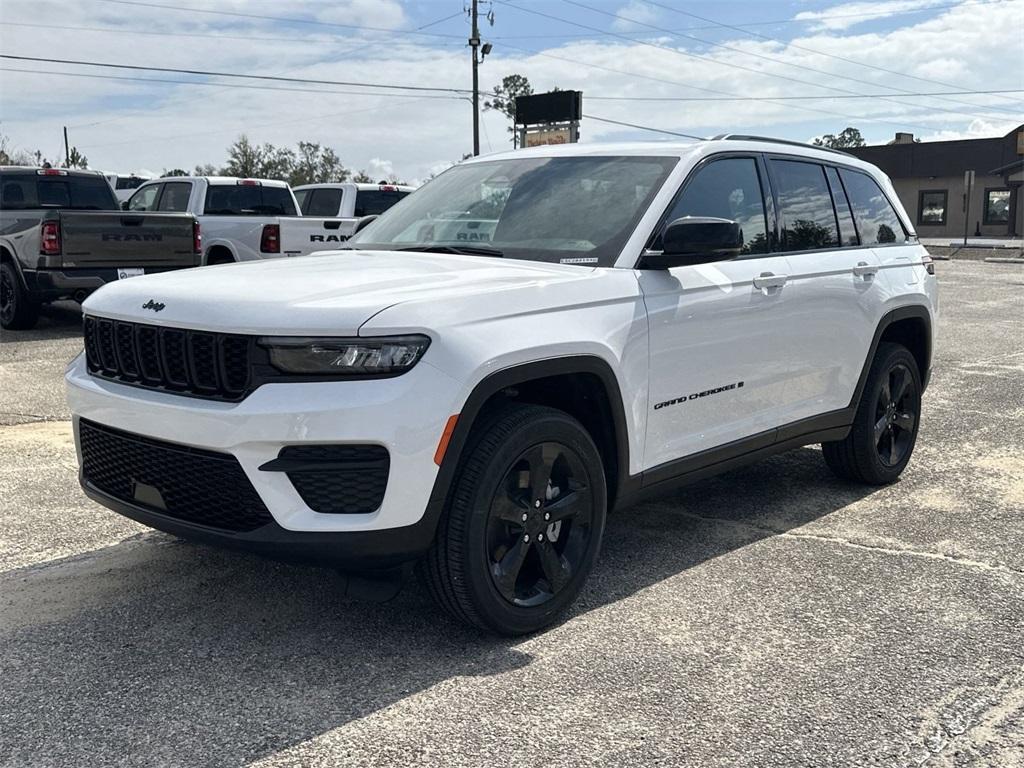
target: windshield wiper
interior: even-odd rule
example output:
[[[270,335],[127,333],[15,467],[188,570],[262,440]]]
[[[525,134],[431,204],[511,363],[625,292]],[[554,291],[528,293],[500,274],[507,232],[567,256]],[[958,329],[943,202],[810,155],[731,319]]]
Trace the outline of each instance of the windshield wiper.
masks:
[[[398,251],[405,251],[447,253],[461,255],[478,255],[502,258],[504,254],[501,250],[489,246],[477,245],[456,246],[444,244],[419,244],[411,246],[405,246],[392,249]]]

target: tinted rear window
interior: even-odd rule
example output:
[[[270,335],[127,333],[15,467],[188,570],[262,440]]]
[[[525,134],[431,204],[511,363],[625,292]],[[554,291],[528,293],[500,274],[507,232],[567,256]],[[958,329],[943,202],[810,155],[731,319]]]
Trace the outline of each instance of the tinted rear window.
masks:
[[[902,242],[906,241],[907,235],[894,209],[876,182],[866,174],[841,168],[840,174],[852,208],[862,245],[871,245]]]
[[[339,214],[343,190],[339,189],[324,189],[304,191],[304,199],[299,202],[303,215],[312,216],[329,217],[338,216]]]
[[[256,185],[228,184],[209,185],[206,197],[204,213],[211,215],[228,215],[241,216],[276,215],[295,216],[296,212],[290,192],[287,188]]]
[[[41,176],[37,174],[13,174],[0,177],[0,208],[7,210],[19,210],[45,208],[55,208],[75,210],[117,210],[119,206],[106,179],[98,176]]]
[[[357,192],[354,216],[379,215],[409,194],[407,191],[366,190]]]
[[[783,228],[783,248],[788,251],[813,250],[838,247],[839,243],[837,223],[831,195],[826,179],[824,168],[820,165],[804,162],[771,160],[776,179],[780,221]]]

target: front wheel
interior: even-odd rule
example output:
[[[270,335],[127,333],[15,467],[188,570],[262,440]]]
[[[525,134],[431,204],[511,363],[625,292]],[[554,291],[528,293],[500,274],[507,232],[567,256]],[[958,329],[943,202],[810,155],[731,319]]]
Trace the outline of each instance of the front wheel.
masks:
[[[1,262],[0,267],[0,326],[9,330],[25,330],[33,328],[38,321],[40,304],[24,288],[12,264],[8,262]]]
[[[826,463],[839,477],[874,485],[884,485],[895,481],[909,462],[916,442],[920,419],[922,385],[916,361],[912,354],[902,345],[887,342],[879,345],[850,433],[844,440],[821,444]]]
[[[515,404],[493,416],[473,432],[433,544],[420,569],[433,598],[452,615],[472,625],[507,636],[531,633],[552,623],[575,599],[595,563],[605,524],[607,500],[604,472],[599,452],[585,428],[568,414],[548,407]]]

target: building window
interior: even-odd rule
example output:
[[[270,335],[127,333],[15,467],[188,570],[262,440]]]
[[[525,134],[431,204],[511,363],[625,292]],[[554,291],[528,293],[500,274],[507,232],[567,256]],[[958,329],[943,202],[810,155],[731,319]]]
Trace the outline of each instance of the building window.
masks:
[[[1003,189],[986,189],[984,203],[983,223],[987,225],[990,224],[1005,224],[1009,223],[1010,193],[1009,189],[1001,188]]]
[[[948,190],[922,190],[919,196],[918,225],[945,225],[947,220]]]

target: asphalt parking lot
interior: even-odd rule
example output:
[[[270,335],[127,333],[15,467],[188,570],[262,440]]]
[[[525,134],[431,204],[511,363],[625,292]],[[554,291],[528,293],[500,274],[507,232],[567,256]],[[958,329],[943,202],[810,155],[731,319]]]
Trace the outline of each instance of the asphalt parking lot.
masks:
[[[610,520],[601,562],[568,621],[536,637],[512,641],[480,636],[445,619],[415,584],[385,606],[343,599],[338,576],[326,570],[288,566],[183,542],[132,523],[88,501],[79,490],[61,373],[81,345],[77,309],[53,307],[35,332],[3,333],[0,360],[0,760],[2,766],[375,766],[386,765],[501,766],[654,765],[677,766],[1021,766],[1024,762],[1024,273],[1019,265],[941,262],[942,310],[936,364],[916,453],[901,483],[868,490],[833,479],[816,449],[804,448],[624,512]]]

